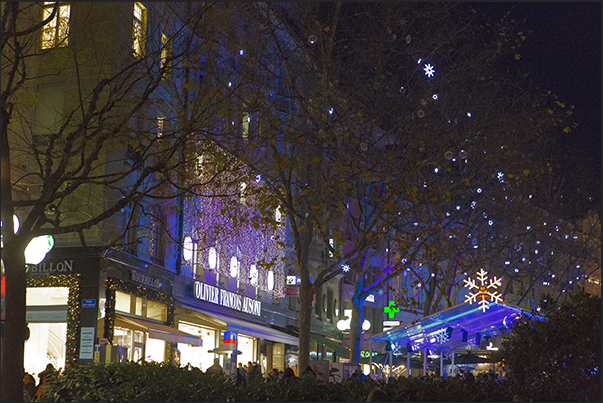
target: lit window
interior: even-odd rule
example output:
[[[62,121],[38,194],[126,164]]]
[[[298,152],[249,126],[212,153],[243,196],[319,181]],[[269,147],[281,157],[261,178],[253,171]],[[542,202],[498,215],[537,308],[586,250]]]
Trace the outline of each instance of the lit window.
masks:
[[[58,46],[60,47],[68,45],[69,22],[70,14],[70,5],[60,5],[53,19],[46,24],[42,30],[42,41],[41,45],[42,49],[46,49]],[[44,5],[43,21],[47,20],[52,15],[56,2],[45,2]]]
[[[273,291],[275,283],[274,282],[274,273],[273,271],[269,271],[267,277],[267,284],[268,290]]]
[[[256,286],[258,285],[259,279],[259,273],[256,265],[250,265],[250,273],[249,271],[251,285]]]
[[[164,133],[165,121],[165,116],[160,116],[162,117],[157,117],[157,129],[158,127],[157,133],[157,137],[162,137],[163,133]]]
[[[238,259],[234,256],[232,258],[231,256],[230,267],[230,276],[234,278],[237,278],[239,274],[239,263]]]
[[[168,37],[164,34],[162,32],[161,37],[161,42],[162,46],[161,55],[161,63],[160,67],[163,68],[166,66],[166,62],[169,56],[169,50]]]
[[[240,184],[240,202],[242,205],[246,205],[245,191],[247,186],[244,182]]]
[[[196,163],[196,169],[197,177],[200,178],[202,177],[203,158],[203,155],[199,155],[197,158]]]
[[[276,222],[281,223],[282,221],[282,214],[280,210],[280,206],[278,206],[275,213],[275,218]]]
[[[242,122],[242,138],[247,141],[249,134],[249,130],[251,119],[250,115],[248,113],[244,113],[243,115]]]
[[[141,3],[135,3],[134,6],[133,34],[133,52],[136,57],[140,57],[144,56],[144,51],[146,27],[146,10]]]

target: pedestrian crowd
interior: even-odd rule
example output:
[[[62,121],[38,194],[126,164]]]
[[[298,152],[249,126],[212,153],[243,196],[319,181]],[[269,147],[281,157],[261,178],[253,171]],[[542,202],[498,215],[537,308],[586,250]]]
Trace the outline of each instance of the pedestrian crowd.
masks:
[[[33,375],[27,372],[25,372],[23,380],[24,384],[24,390],[29,396],[32,401],[35,401],[40,399],[44,393],[48,381],[52,376],[56,376],[58,372],[53,365],[54,364],[49,363],[43,371],[38,374],[39,381],[36,385],[36,381]]]

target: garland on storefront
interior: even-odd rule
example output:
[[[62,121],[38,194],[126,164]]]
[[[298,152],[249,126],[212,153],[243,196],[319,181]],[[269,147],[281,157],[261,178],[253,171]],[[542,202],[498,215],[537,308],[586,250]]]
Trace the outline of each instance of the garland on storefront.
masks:
[[[115,318],[115,292],[119,291],[149,300],[161,303],[166,305],[167,313],[166,321],[168,326],[174,327],[175,311],[175,298],[172,296],[153,289],[150,289],[142,285],[130,283],[116,278],[108,277],[106,281],[105,323],[103,337],[107,339],[111,345],[113,341]],[[168,359],[171,359],[171,348],[168,347]]]
[[[63,275],[44,275],[28,276],[27,281],[27,287],[68,287],[69,291],[68,298],[67,328],[66,351],[66,363],[76,361],[78,356],[78,348],[80,340],[80,336],[78,332],[80,325],[80,308],[81,304],[80,293],[80,273]]]

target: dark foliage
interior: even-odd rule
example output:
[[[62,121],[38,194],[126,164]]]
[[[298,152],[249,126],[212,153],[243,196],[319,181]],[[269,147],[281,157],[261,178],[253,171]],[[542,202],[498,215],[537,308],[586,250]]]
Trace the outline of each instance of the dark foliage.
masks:
[[[521,395],[530,397],[535,401],[601,401],[601,377],[600,373],[601,357],[601,297],[584,293],[580,293],[572,297],[571,301],[558,306],[551,298],[543,297],[541,308],[547,320],[542,321],[534,319],[523,318],[515,322],[512,331],[504,337],[501,346],[500,355],[505,361],[509,369],[508,377],[515,391]]]
[[[51,381],[42,401],[104,402],[121,401],[172,402],[209,402],[213,401],[230,402],[244,401],[249,402],[269,401],[292,402],[355,402],[366,401],[372,390],[378,387],[380,391],[371,395],[374,400],[376,395],[379,401],[512,401],[508,382],[487,380],[468,381],[456,378],[441,379],[434,377],[400,378],[387,384],[381,381],[344,379],[341,383],[325,383],[309,377],[298,377],[290,379],[286,383],[276,377],[260,377],[236,386],[231,377],[221,374],[206,374],[193,367],[177,367],[165,364],[132,362],[123,364],[100,364],[74,368],[62,373]]]

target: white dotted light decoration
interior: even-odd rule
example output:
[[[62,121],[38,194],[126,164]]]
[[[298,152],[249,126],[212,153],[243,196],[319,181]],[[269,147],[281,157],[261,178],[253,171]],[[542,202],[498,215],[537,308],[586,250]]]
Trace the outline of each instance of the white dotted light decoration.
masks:
[[[272,225],[285,218],[274,209],[263,212],[256,208],[257,203],[255,190],[267,186],[263,177],[245,171],[245,181],[250,192],[246,196],[246,205],[240,204],[238,195],[228,198],[187,199],[185,206],[185,235],[190,237],[195,247],[202,251],[198,264],[208,270],[212,270],[230,278],[235,278],[243,283],[262,290],[277,297],[285,297],[285,250],[279,241],[285,239],[286,229],[283,224],[272,230]],[[208,194],[223,193],[230,193],[237,195],[240,182],[234,180],[226,174],[224,182],[234,183],[224,189],[217,189],[211,185],[201,185],[202,190]],[[204,161],[208,174],[212,174],[212,153],[207,153]],[[245,223],[237,219],[241,216],[247,217]],[[231,213],[223,214],[224,209],[232,209]],[[253,223],[260,223],[259,227],[255,227]]]
[[[348,272],[350,271],[350,266],[348,264],[344,264],[343,266],[342,264],[342,271],[347,273]]]
[[[429,77],[433,77],[435,71],[434,67],[427,63],[423,69],[425,71],[425,75]]]
[[[488,283],[486,278],[487,272],[481,268],[477,275],[480,285],[476,285],[476,281],[469,278],[464,280],[465,286],[469,288],[469,292],[464,301],[469,303],[478,302],[484,313],[489,307],[489,300],[496,302],[502,302],[502,295],[496,291],[497,287],[502,285],[501,280],[496,277]],[[490,291],[490,287],[495,290]],[[474,288],[476,292],[471,292]]]

